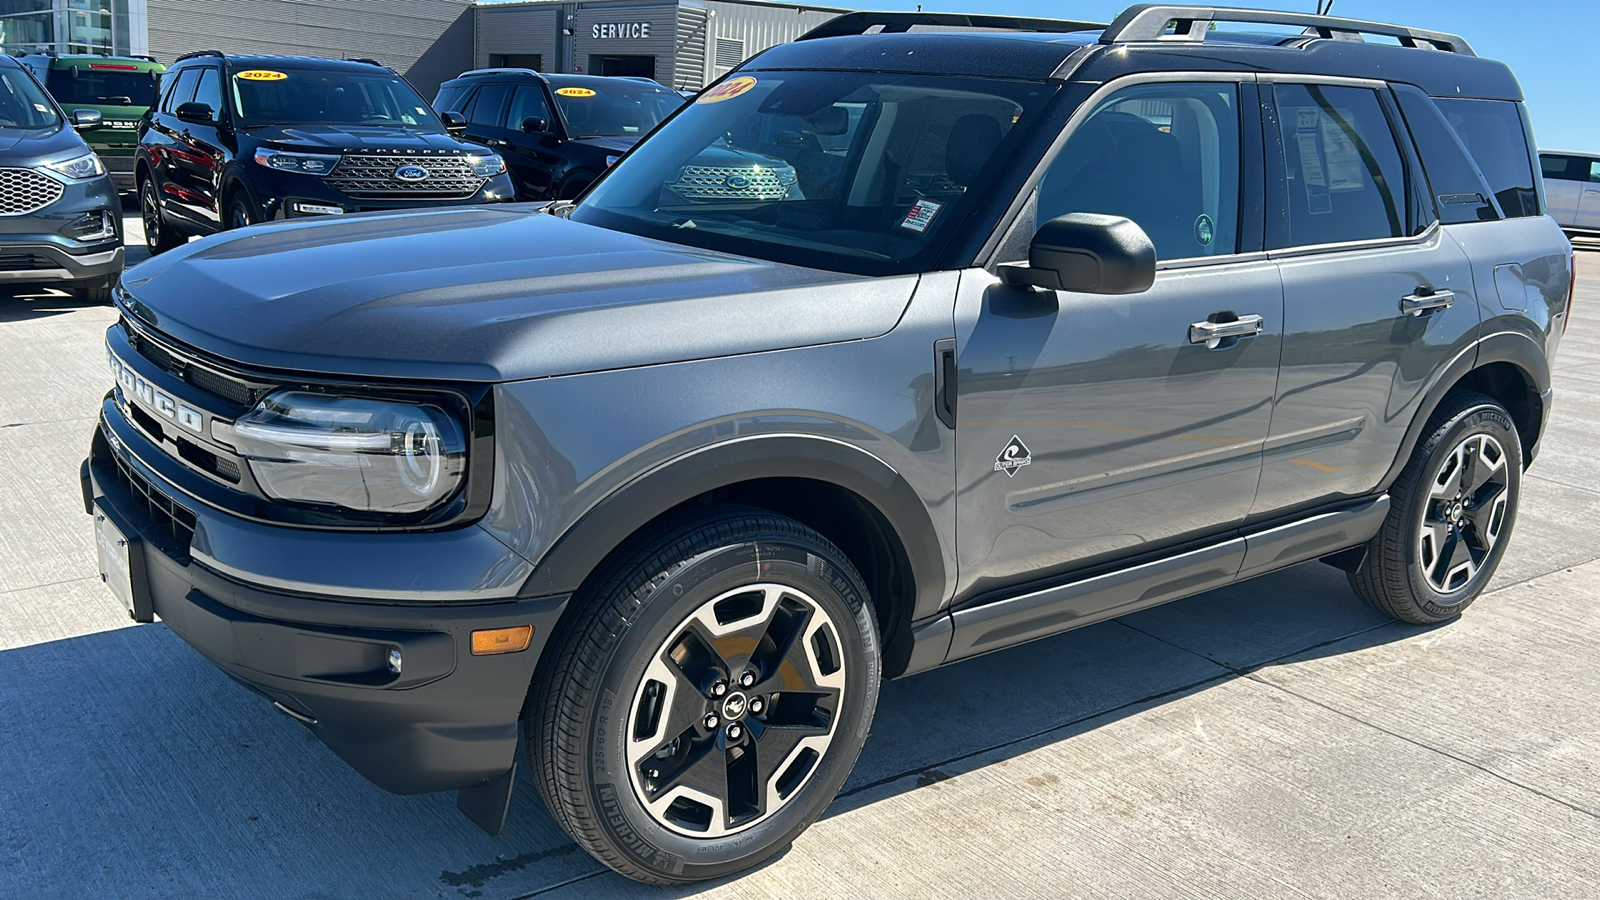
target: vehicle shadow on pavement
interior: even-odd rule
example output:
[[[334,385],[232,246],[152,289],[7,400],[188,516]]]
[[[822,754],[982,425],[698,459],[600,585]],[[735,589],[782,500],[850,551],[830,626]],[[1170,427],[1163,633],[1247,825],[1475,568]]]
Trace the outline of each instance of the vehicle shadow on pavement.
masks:
[[[26,321],[58,315],[94,305],[83,300],[72,293],[61,289],[35,285],[0,287],[0,324]]]
[[[568,839],[546,812],[523,769],[505,836],[489,839],[455,810],[453,794],[397,797],[367,784],[305,730],[235,684],[158,623],[0,651],[0,894],[34,897],[55,892],[68,872],[78,895],[349,897],[406,896],[522,897],[568,884],[585,896],[663,896],[604,871]],[[1315,563],[884,686],[874,729],[855,772],[829,817],[941,780],[975,753],[1005,758],[1216,684],[1288,656],[1340,652],[1416,634],[1361,606],[1335,570]],[[99,585],[82,585],[86,603]]]

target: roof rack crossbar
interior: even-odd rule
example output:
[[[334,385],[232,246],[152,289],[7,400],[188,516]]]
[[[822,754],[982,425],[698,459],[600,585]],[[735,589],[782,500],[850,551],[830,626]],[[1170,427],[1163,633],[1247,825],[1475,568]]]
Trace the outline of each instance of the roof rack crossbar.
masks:
[[[885,12],[854,12],[839,16],[801,35],[797,40],[802,40],[866,34],[878,28],[877,33],[904,33],[916,26],[938,26],[955,29],[963,28],[1031,32],[1068,33],[1099,30],[1107,27],[1102,23],[980,14]]]
[[[1353,19],[1299,13],[1248,9],[1155,5],[1137,5],[1127,8],[1103,33],[1099,42],[1106,44],[1142,41],[1203,41],[1210,26],[1216,22],[1299,26],[1324,38],[1348,38],[1364,34],[1394,37],[1404,46],[1414,48],[1423,43],[1435,49],[1470,56],[1476,55],[1469,44],[1458,35]]]
[[[205,49],[188,52],[176,58],[175,62],[192,58],[203,57],[213,57],[224,58],[225,54],[222,51],[214,49]]]

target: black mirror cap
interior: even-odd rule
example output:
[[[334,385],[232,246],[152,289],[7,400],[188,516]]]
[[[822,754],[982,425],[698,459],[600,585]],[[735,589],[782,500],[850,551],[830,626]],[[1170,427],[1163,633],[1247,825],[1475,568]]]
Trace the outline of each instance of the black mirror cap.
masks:
[[[448,131],[457,132],[465,129],[467,122],[464,116],[458,112],[452,111],[441,112],[440,118]]]
[[[521,129],[523,132],[532,134],[549,132],[549,122],[545,117],[537,116],[531,116],[524,119],[520,124]]]
[[[210,124],[214,122],[214,112],[208,104],[196,101],[190,101],[179,105],[176,111],[177,118],[181,121],[202,124]]]
[[[75,129],[83,129],[97,127],[103,123],[103,114],[97,110],[80,108],[72,110],[71,117],[72,124]]]
[[[1010,284],[1023,284],[1051,289],[1100,294],[1131,294],[1144,292],[1152,286],[1156,272],[1156,253],[1152,242],[1140,226],[1127,218],[1093,213],[1071,213],[1047,221],[1040,226],[1031,243],[1028,266],[1012,265],[1002,266],[1002,277]]]

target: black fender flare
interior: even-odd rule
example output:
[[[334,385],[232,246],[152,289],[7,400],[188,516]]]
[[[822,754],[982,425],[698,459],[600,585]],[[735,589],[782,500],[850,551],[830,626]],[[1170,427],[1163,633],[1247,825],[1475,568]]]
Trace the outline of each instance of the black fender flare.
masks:
[[[1549,361],[1542,346],[1529,334],[1512,331],[1500,331],[1485,336],[1451,360],[1427,391],[1416,415],[1408,427],[1398,454],[1383,478],[1382,485],[1392,484],[1411,457],[1413,450],[1424,436],[1422,432],[1431,417],[1454,387],[1473,371],[1495,363],[1507,363],[1518,369],[1537,397],[1547,393],[1551,386]]]
[[[680,456],[639,476],[609,494],[566,530],[539,560],[519,596],[528,597],[575,592],[606,556],[644,525],[674,507],[714,489],[765,478],[801,478],[830,483],[858,495],[881,516],[904,552],[914,587],[913,619],[935,614],[945,599],[947,580],[943,552],[929,511],[914,489],[892,466],[860,447],[833,439],[795,435],[758,435],[720,443]]]

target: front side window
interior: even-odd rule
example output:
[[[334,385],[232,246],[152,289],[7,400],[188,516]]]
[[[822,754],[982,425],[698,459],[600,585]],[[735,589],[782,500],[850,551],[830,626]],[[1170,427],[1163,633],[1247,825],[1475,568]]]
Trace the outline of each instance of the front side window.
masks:
[[[299,124],[321,124],[351,126],[399,126],[431,133],[444,133],[444,126],[418,94],[403,80],[390,72],[374,71],[322,70],[270,64],[252,68],[236,68],[228,74],[229,92],[242,127]]]
[[[1393,129],[1374,91],[1363,88],[1322,85],[1279,84],[1274,86],[1282,146],[1287,207],[1287,233],[1275,242],[1280,246],[1304,246],[1405,236],[1407,223],[1405,171]]]
[[[199,72],[197,68],[182,69],[178,75],[162,106],[162,112],[175,113],[177,107],[193,98],[199,77]]]
[[[464,108],[470,94],[470,86],[462,85],[447,85],[441,87],[434,100],[433,107],[436,112],[442,113],[448,111],[458,112]]]
[[[60,119],[47,96],[30,75],[20,68],[0,69],[0,129],[21,129],[30,130],[47,128],[59,125]]]
[[[550,112],[541,88],[536,85],[522,85],[517,87],[513,93],[505,125],[512,130],[520,130],[524,121],[530,118],[543,118],[549,124]]]
[[[1006,161],[1012,147],[1059,88],[1052,84],[972,78],[856,72],[756,72],[731,78],[704,92],[608,173],[570,214],[574,220],[668,241],[803,265],[876,276],[924,271],[972,206],[974,196]]]
[[[212,67],[206,67],[201,70],[201,75],[197,87],[194,102],[201,103],[209,107],[214,115],[220,118],[222,110],[222,99],[219,70]]]
[[[1237,87],[1233,84],[1147,84],[1119,91],[1096,108],[1074,131],[1049,167],[1038,189],[1038,222],[1077,211],[1124,216],[1139,224],[1154,243],[1159,261],[1237,253],[1240,197],[1240,131]]]
[[[1539,215],[1537,194],[1534,188],[1528,141],[1517,102],[1508,101],[1436,98],[1436,103],[1476,161],[1507,218]]]

